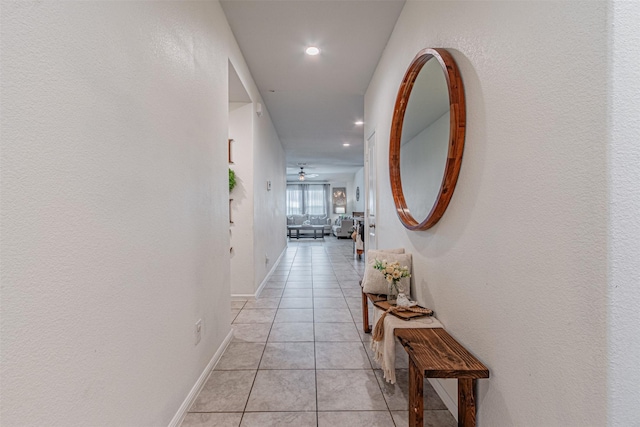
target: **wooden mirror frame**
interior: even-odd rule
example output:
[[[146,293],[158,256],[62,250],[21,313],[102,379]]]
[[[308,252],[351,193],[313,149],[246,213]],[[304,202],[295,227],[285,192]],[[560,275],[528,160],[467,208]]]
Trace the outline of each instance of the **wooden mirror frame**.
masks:
[[[458,68],[451,54],[443,48],[428,48],[419,51],[409,66],[401,83],[396,100],[391,128],[389,159],[390,178],[392,191],[398,217],[406,228],[412,230],[426,230],[435,225],[443,215],[449,203],[456,185],[461,164],[464,146],[466,119],[464,88]],[[425,63],[432,58],[439,62],[445,74],[449,94],[450,112],[450,122],[449,145],[446,164],[443,178],[438,196],[431,210],[425,219],[421,221],[416,220],[409,211],[405,199],[402,188],[400,164],[400,154],[402,130],[405,113],[411,91],[418,75]]]

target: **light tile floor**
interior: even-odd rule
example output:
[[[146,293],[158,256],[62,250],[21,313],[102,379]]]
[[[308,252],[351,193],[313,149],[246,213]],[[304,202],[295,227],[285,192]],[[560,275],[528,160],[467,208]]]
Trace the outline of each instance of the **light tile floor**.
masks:
[[[354,256],[352,241],[327,237],[322,241],[291,242],[258,301],[232,301],[232,311],[234,338],[208,379],[183,422],[182,427],[317,426],[359,426],[374,427],[403,426],[408,424],[407,399],[408,382],[406,354],[398,344],[396,363],[397,385],[391,385],[385,382],[369,348],[370,335],[361,332],[362,313],[359,282],[365,263]],[[425,426],[438,427],[456,426],[456,422],[429,383],[425,380]]]

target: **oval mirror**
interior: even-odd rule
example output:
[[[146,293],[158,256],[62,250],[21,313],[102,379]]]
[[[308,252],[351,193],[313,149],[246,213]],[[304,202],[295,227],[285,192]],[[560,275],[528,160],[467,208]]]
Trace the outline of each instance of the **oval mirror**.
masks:
[[[412,230],[425,230],[436,224],[447,208],[457,181],[463,153],[465,132],[465,110],[464,91],[458,68],[451,55],[445,49],[424,49],[416,55],[406,72],[397,95],[391,129],[389,161],[391,186],[398,216],[405,227]]]

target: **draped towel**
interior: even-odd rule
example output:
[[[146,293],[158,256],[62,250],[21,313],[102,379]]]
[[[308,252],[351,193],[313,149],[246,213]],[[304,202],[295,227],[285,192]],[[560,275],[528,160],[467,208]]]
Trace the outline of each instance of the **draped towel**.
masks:
[[[395,370],[395,353],[396,345],[402,346],[395,338],[394,333],[394,329],[399,328],[443,328],[443,325],[434,317],[426,317],[414,319],[408,321],[402,320],[390,314],[384,318],[384,338],[378,342],[371,340],[371,350],[373,351],[375,360],[382,368],[385,380],[394,385],[396,381]],[[384,312],[383,310],[373,306],[373,323],[374,327]]]

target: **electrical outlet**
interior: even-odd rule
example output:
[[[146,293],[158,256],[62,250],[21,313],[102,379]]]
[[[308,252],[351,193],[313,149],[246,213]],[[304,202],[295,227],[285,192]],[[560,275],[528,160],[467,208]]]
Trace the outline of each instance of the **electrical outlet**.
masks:
[[[198,345],[201,340],[202,330],[202,319],[200,319],[196,322],[195,327],[195,332],[194,330],[195,336],[195,345]]]

